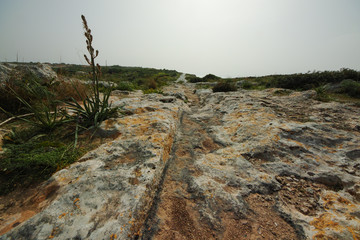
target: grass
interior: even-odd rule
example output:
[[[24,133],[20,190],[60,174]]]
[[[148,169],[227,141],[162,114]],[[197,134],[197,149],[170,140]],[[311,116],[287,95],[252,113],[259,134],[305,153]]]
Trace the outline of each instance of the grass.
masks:
[[[65,167],[77,160],[84,151],[80,148],[72,148],[73,139],[66,134],[70,129],[63,126],[60,132],[49,134],[45,134],[38,128],[25,124],[22,122],[17,122],[18,126],[5,136],[3,145],[4,153],[0,155],[0,177],[1,181],[0,188],[0,195],[6,194],[18,187],[26,187],[30,185],[47,179],[56,171]]]

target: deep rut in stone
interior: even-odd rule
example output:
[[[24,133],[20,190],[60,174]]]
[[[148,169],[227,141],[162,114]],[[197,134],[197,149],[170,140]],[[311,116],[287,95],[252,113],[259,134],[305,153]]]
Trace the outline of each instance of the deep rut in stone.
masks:
[[[205,127],[199,122],[191,118],[191,113],[184,113],[181,118],[181,124],[173,146],[172,153],[168,168],[165,173],[162,184],[156,197],[148,218],[144,227],[144,234],[141,239],[177,239],[181,236],[187,239],[204,239],[213,238],[211,229],[199,220],[201,218],[196,210],[196,201],[192,200],[189,191],[188,180],[192,174],[197,175],[197,170],[193,164],[197,152],[207,153],[215,150],[220,147],[206,131]],[[192,107],[194,112],[197,108],[198,100],[195,94],[188,93],[188,97],[194,105]]]
[[[223,199],[215,197],[209,200],[201,189],[193,186],[195,178],[204,174],[195,164],[195,160],[201,155],[210,153],[224,147],[213,138],[209,127],[220,124],[221,114],[214,114],[212,118],[198,120],[195,116],[200,112],[200,104],[197,96],[187,89],[186,94],[190,101],[191,112],[185,112],[181,117],[180,126],[173,145],[171,157],[165,170],[157,193],[147,219],[143,227],[140,239],[154,239],[158,240],[179,239],[258,239],[258,236],[262,239],[298,239],[294,230],[288,223],[273,210],[274,200],[264,200],[262,196],[257,194],[251,195],[244,199],[249,205],[245,204],[243,210],[238,211],[236,206]],[[211,211],[211,217],[206,215],[206,211]],[[217,181],[225,181],[222,179],[213,179]],[[275,221],[277,225],[273,227]]]

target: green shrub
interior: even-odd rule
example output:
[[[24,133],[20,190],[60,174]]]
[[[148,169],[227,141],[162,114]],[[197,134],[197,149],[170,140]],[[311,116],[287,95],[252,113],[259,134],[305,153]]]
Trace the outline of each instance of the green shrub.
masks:
[[[348,79],[341,82],[341,91],[352,97],[359,98],[360,98],[360,82],[353,81],[353,80]]]
[[[188,81],[192,83],[203,82],[203,79],[196,76],[190,76],[186,78]]]
[[[331,99],[327,92],[326,91],[325,86],[322,86],[315,88],[316,94],[317,92],[316,98],[317,100],[327,102],[331,100]]]
[[[128,82],[122,82],[118,83],[116,87],[115,88],[115,89],[123,91],[133,91],[134,89],[134,88],[133,84],[132,84]]]
[[[222,82],[218,83],[212,88],[213,92],[224,92],[235,91],[237,90],[236,86],[232,83],[228,82]]]
[[[251,89],[253,85],[250,81],[246,81],[246,79],[242,84],[242,88],[247,89]]]
[[[4,145],[5,152],[0,156],[0,178],[2,183],[0,186],[0,195],[8,193],[19,185],[23,187],[39,181],[45,180],[51,176],[54,172],[67,166],[77,160],[81,153],[79,150],[73,150],[73,148],[60,142],[42,141],[37,140],[33,141],[32,140],[19,144],[9,142]]]
[[[221,79],[221,78],[212,74],[207,74],[209,75],[204,76],[202,79],[203,82],[216,81],[220,79]]]
[[[200,78],[194,75],[187,74],[186,77],[187,80],[192,83],[203,82],[211,82],[220,80],[221,78],[212,74],[209,74],[205,76],[202,78]]]

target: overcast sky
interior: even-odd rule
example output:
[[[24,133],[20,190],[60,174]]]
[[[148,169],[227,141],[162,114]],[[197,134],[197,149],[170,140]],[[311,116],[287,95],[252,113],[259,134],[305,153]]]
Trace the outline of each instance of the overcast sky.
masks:
[[[183,72],[195,73],[200,76],[210,73],[225,77],[305,72],[315,70],[337,70],[344,67],[360,70],[360,0],[111,0],[0,0],[0,61],[14,61],[18,51],[19,61],[48,62],[58,62],[86,64],[82,56],[86,51],[86,47],[80,15],[85,14],[94,37],[94,47],[100,51],[98,59],[99,64],[148,67],[174,69]]]

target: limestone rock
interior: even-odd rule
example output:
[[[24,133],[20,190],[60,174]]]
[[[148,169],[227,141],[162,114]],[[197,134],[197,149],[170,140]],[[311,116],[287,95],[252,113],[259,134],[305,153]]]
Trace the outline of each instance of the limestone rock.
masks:
[[[51,237],[55,239],[199,239],[359,239],[360,154],[360,134],[356,129],[360,121],[360,109],[354,105],[334,102],[325,103],[314,100],[315,91],[293,92],[280,96],[276,94],[277,89],[220,93],[194,89],[194,84],[168,86],[164,91],[165,96],[160,94],[120,93],[111,98],[114,106],[122,106],[126,114],[122,118],[106,120],[101,126],[102,134],[115,134],[115,140],[88,153],[76,163],[56,173],[47,184],[56,183],[59,187],[48,206],[28,220],[18,224],[15,216],[10,216],[6,223],[14,228],[3,235],[0,239],[45,239]]]

